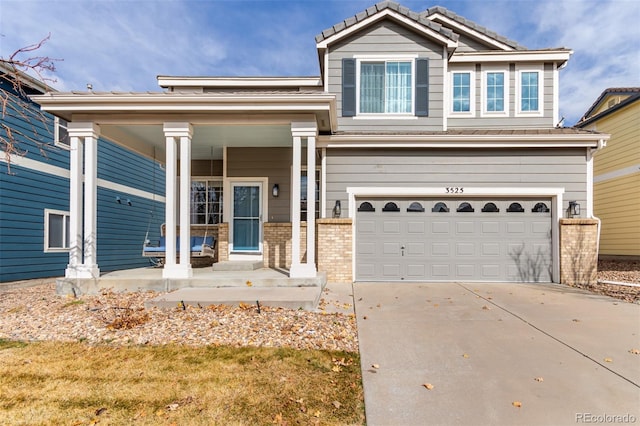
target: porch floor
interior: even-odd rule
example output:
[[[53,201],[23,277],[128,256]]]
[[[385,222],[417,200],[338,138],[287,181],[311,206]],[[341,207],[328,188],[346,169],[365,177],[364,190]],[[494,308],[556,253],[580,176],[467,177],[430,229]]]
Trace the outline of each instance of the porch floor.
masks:
[[[245,270],[215,270],[210,267],[193,269],[193,277],[188,279],[167,279],[162,277],[162,268],[148,267],[115,271],[102,274],[99,278],[85,279],[77,279],[61,278],[56,281],[56,290],[58,294],[96,294],[105,289],[116,291],[143,291],[150,290],[169,293],[148,301],[149,306],[174,307],[180,302],[193,305],[227,304],[234,305],[241,303],[254,304],[259,301],[261,305],[277,306],[308,310],[315,309],[319,301],[322,291],[326,284],[326,274],[319,272],[315,278],[289,278],[288,271],[265,268]]]

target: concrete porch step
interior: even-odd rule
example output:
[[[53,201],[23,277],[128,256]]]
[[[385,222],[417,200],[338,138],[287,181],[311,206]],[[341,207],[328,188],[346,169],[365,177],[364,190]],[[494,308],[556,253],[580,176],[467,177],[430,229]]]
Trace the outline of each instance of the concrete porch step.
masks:
[[[185,288],[145,301],[145,307],[176,308],[182,303],[186,305],[205,307],[211,305],[222,305],[236,306],[241,303],[258,307],[256,301],[262,306],[269,306],[293,309],[314,310],[318,305],[323,288],[317,285],[312,287],[251,287]]]
[[[215,263],[212,265],[213,271],[251,271],[260,269],[264,267],[264,262],[261,260],[249,260],[245,261],[224,261]]]

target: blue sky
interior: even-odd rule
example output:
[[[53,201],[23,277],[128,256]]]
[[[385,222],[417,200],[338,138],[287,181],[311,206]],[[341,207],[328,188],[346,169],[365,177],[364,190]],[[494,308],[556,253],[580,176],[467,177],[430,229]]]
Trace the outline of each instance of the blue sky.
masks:
[[[5,58],[18,48],[37,42],[51,33],[51,39],[38,51],[43,55],[59,59],[52,86],[61,91],[85,90],[88,82],[97,91],[158,91],[156,75],[213,76],[309,76],[320,75],[314,37],[323,30],[375,4],[375,0],[182,0],[178,1],[162,0],[0,0],[0,57]],[[439,5],[530,48],[569,47],[575,52],[566,68],[561,71],[560,113],[566,117],[565,125],[573,125],[606,87],[640,86],[640,2],[633,0],[441,0],[427,1],[405,0],[399,2],[416,12]]]

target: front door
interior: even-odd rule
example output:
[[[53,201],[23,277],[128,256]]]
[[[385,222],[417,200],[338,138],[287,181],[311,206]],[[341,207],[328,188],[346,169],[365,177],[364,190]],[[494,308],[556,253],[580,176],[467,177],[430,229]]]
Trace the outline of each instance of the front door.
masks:
[[[239,182],[232,184],[232,201],[233,209],[232,213],[233,217],[232,222],[232,252],[261,252],[262,232],[261,226],[262,218],[262,184],[259,182]]]

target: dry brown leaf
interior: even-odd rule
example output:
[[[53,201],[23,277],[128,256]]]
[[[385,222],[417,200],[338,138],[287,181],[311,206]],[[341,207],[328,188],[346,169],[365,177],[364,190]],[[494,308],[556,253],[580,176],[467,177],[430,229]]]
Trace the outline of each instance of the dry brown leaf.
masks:
[[[465,354],[462,355],[464,359],[465,358],[469,358],[469,355],[465,353]]]
[[[249,287],[251,287],[253,285],[251,281],[246,281],[246,285]]]
[[[640,349],[632,349],[628,351],[632,354],[639,355],[640,355]]]
[[[338,401],[333,401],[333,403],[332,403],[336,409],[339,409],[340,408],[342,404]]]
[[[379,364],[372,364],[372,367],[376,369],[380,368],[379,367]]]
[[[516,401],[512,402],[512,404],[514,407],[520,408],[522,407],[522,403],[520,401]]]
[[[613,362],[613,359],[608,357],[606,358],[604,358],[604,362],[610,363]]]
[[[536,377],[534,380],[538,382],[542,382],[545,380],[541,377]]]
[[[313,414],[314,417],[319,418],[321,415],[320,411],[318,410],[316,410]]]
[[[422,385],[427,389],[430,390],[434,389],[434,385],[433,385],[430,383],[426,383]]]
[[[485,305],[481,308],[484,310],[490,310],[491,308]]]
[[[332,367],[332,371],[335,372],[341,372],[342,370],[342,368],[340,366],[336,365]]]

